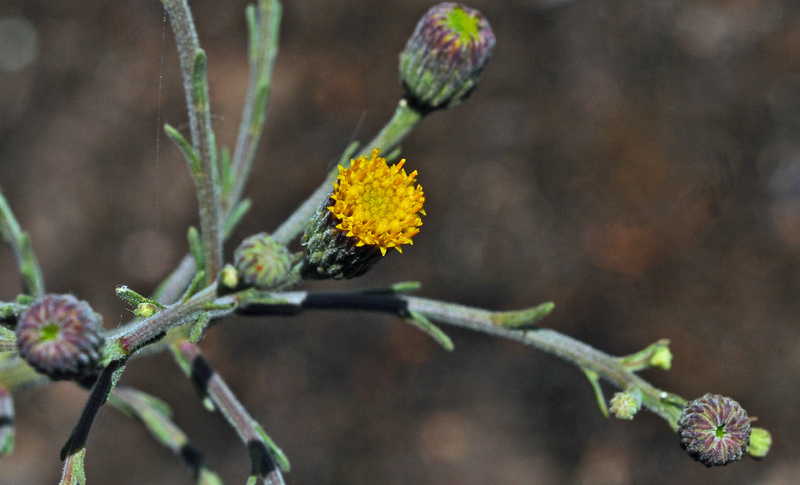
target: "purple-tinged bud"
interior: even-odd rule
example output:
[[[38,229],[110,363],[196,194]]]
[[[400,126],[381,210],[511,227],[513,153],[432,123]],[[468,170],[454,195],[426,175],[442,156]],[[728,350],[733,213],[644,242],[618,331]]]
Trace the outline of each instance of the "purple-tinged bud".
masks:
[[[100,316],[93,311],[89,304],[70,295],[49,294],[33,302],[21,316],[16,329],[18,349],[22,358],[35,369],[55,380],[69,379],[75,380],[85,376],[95,370],[100,359],[103,345],[105,341]]]
[[[678,422],[678,431],[681,437],[681,446],[695,459],[707,466],[720,466],[737,461],[748,451],[751,433],[750,421],[746,412],[739,403],[729,398],[714,394],[706,394],[695,400],[687,403]]]
[[[479,11],[454,2],[445,2],[432,7],[420,20],[400,56],[400,78],[406,90],[409,103],[425,112],[443,108],[451,108],[467,97],[475,88],[480,76],[490,57],[495,43],[495,36],[487,20]]]
[[[291,269],[295,258],[285,246],[276,241],[268,233],[260,233],[244,239],[234,254],[234,264],[238,272],[238,276],[242,283],[248,286],[253,286],[260,289],[276,289],[285,285],[290,278]]]

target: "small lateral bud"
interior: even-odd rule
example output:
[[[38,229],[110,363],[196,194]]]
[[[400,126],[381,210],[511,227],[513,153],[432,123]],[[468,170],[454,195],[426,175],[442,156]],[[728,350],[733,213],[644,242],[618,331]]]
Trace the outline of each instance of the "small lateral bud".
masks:
[[[149,302],[143,302],[139,303],[134,311],[134,314],[140,317],[144,318],[148,318],[152,316],[160,310],[160,308],[154,304]]]
[[[750,443],[748,452],[751,457],[760,459],[767,455],[772,445],[772,438],[770,432],[764,428],[754,427],[751,430]]]
[[[668,346],[664,345],[665,346],[658,346],[653,353],[649,360],[649,366],[653,368],[665,370],[669,370],[671,368],[671,364],[673,356]]]
[[[616,392],[610,401],[610,406],[609,410],[616,418],[620,419],[631,420],[638,411],[640,407],[640,396],[638,392],[634,391],[627,391],[623,392]]]
[[[235,267],[230,264],[226,264],[222,269],[220,275],[220,280],[223,286],[228,288],[233,289],[237,287],[239,283],[239,278],[238,273]]]
[[[238,278],[246,285],[255,287],[259,289],[276,289],[285,284],[289,279],[294,257],[290,251],[283,245],[276,241],[268,233],[260,233],[244,239],[234,254],[234,264],[238,273]]]

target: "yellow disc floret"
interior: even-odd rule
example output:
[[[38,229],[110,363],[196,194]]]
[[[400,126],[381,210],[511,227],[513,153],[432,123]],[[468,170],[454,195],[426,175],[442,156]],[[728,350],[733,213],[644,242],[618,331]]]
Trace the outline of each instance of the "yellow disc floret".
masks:
[[[369,158],[360,157],[352,162],[350,167],[346,169],[339,165],[340,171],[331,196],[334,204],[326,208],[340,221],[336,227],[357,240],[356,246],[368,245],[379,248],[383,256],[388,248],[394,248],[401,252],[401,244],[413,244],[411,238],[419,232],[419,227],[422,223],[419,213],[426,214],[422,208],[425,199],[421,185],[414,186],[417,170],[407,174],[403,168],[405,159],[392,166],[388,166],[385,159],[378,157],[379,149],[375,149]]]

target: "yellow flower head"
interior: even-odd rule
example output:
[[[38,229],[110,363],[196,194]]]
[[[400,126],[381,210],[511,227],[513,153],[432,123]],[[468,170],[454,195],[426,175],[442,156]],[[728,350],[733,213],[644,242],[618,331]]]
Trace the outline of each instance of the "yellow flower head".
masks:
[[[356,246],[368,245],[379,248],[383,256],[388,248],[394,248],[401,252],[401,244],[413,244],[412,237],[418,233],[422,222],[419,214],[426,214],[422,208],[425,198],[421,185],[414,186],[417,170],[407,174],[403,168],[404,159],[392,166],[388,166],[385,159],[378,157],[379,149],[375,149],[369,158],[360,157],[352,162],[350,168],[339,167],[340,171],[331,198],[334,202],[328,209],[340,222],[335,226],[357,240]]]

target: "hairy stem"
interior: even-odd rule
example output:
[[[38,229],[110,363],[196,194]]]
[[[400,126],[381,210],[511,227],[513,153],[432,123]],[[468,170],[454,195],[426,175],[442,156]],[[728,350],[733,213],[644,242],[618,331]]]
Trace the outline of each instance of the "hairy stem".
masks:
[[[637,389],[641,392],[643,405],[666,420],[675,430],[681,410],[686,401],[678,396],[656,388],[630,370],[621,360],[596,349],[584,343],[553,330],[535,327],[529,329],[509,328],[502,325],[510,320],[519,328],[526,315],[533,320],[541,317],[534,308],[515,312],[497,312],[429,299],[402,295],[377,295],[349,292],[340,292],[319,294],[302,292],[273,293],[270,300],[253,301],[254,303],[242,302],[240,314],[290,314],[312,309],[317,310],[341,309],[346,310],[365,310],[396,314],[404,318],[410,314],[419,314],[435,321],[472,330],[522,343],[552,354],[573,364],[585,371],[594,372],[622,390]]]
[[[187,301],[175,303],[145,320],[128,326],[122,327],[108,336],[106,345],[107,353],[106,359],[114,359],[130,355],[147,344],[165,335],[168,330],[189,322],[205,311],[205,306],[213,302],[216,296],[217,287],[215,283],[197,293]]]
[[[206,70],[205,54],[200,47],[190,10],[186,0],[162,0],[169,16],[172,29],[175,35],[183,79],[193,149],[198,156],[201,167],[200,173],[194,174],[199,208],[201,234],[205,253],[205,267],[207,284],[215,280],[222,263],[221,206],[218,182],[218,170],[216,158],[216,144],[211,124],[208,89]]]
[[[258,8],[249,7],[247,12],[249,29],[249,45],[250,79],[246,96],[236,145],[230,168],[231,172],[232,186],[224,201],[225,211],[230,211],[241,198],[244,187],[248,179],[266,119],[271,87],[271,77],[278,46],[278,37],[281,15],[281,3],[276,0],[258,0]]]
[[[266,434],[258,423],[252,418],[220,376],[214,371],[203,357],[197,345],[187,342],[182,342],[173,346],[173,352],[184,371],[189,375],[202,398],[208,397],[231,425],[249,449],[253,466],[252,474],[264,479],[267,485],[284,485],[284,481],[280,470],[289,471],[289,462],[283,453]]]

